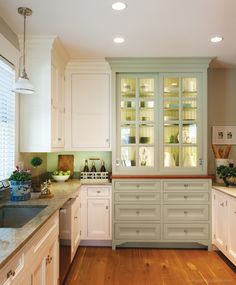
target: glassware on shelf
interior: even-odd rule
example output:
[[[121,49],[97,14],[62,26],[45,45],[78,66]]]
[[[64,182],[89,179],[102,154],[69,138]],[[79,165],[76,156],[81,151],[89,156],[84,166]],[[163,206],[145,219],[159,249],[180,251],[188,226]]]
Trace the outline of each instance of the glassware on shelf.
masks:
[[[143,78],[139,79],[139,96],[142,97],[146,97],[151,98],[149,97],[154,97],[154,79],[152,78]]]
[[[174,167],[176,166],[176,162],[174,158],[174,154],[170,152],[166,151],[164,154],[164,166],[167,167]]]
[[[131,167],[136,166],[136,147],[121,147],[121,166],[124,167]]]
[[[153,144],[154,142],[154,126],[150,124],[140,124],[139,127],[139,143],[142,144]]]
[[[164,80],[164,97],[178,97],[179,95],[179,78],[171,77],[165,77]]]
[[[139,166],[144,167],[153,167],[154,165],[154,147],[139,147]]]
[[[164,127],[164,143],[167,144],[178,144],[179,142],[179,125],[177,124],[165,124]]]
[[[167,100],[169,101],[164,101],[164,121],[166,121],[179,120],[179,102],[175,100],[173,101],[171,101]]]
[[[183,167],[196,167],[197,165],[197,147],[189,147],[185,146],[187,147],[183,147],[182,156],[183,163]]]
[[[136,142],[136,127],[137,126],[133,125],[126,124],[121,126],[121,144],[135,144]]]
[[[196,144],[197,140],[197,128],[196,124],[183,124],[182,129],[182,142],[185,144]]]
[[[122,78],[121,81],[121,96],[124,98],[135,98],[136,96],[136,80],[134,79],[126,78]]]

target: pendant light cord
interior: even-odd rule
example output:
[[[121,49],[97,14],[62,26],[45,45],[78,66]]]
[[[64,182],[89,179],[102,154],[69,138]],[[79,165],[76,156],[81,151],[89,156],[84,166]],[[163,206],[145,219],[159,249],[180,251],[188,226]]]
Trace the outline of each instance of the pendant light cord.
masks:
[[[23,78],[27,77],[27,75],[25,69],[25,43],[26,27],[26,14],[24,14],[24,27],[23,42],[23,73],[22,71],[23,75]]]

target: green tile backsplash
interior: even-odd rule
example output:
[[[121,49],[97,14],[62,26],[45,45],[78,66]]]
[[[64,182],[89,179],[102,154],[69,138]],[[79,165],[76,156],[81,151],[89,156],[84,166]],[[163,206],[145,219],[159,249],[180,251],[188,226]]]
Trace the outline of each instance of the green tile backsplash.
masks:
[[[92,161],[88,159],[91,158],[99,158],[105,162],[106,169],[109,171],[112,171],[112,155],[111,151],[101,151],[103,152],[95,151],[90,151],[92,152],[86,151],[82,151],[78,152],[65,152],[51,153],[47,153],[47,171],[50,172],[54,171],[58,166],[58,155],[62,154],[66,155],[67,154],[73,154],[74,156],[74,170],[75,172],[79,172],[83,170],[85,160],[87,159],[89,164],[89,168],[91,168]],[[94,160],[97,171],[100,171],[101,163],[101,161],[95,161]]]

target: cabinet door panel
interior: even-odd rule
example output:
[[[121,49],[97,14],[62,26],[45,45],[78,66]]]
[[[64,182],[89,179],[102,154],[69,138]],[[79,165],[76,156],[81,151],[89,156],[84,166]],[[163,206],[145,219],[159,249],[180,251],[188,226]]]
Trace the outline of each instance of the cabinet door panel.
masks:
[[[226,208],[225,210],[226,204],[226,198],[224,194],[217,192],[215,192],[214,197],[214,216],[215,214],[214,221],[214,241],[216,246],[223,251],[225,251],[226,241],[226,225],[225,221],[226,217]]]
[[[227,243],[227,249],[228,253],[230,256],[230,258],[235,265],[236,263],[236,238],[235,240],[236,232],[236,199],[230,198],[229,198],[227,202],[227,208],[228,213],[227,222],[227,236],[228,234]]]
[[[80,214],[80,196],[76,197],[74,202],[72,205],[72,210],[71,208],[72,213],[71,216],[72,220],[71,222],[72,226],[71,237],[71,261],[72,261],[78,247],[79,246],[80,238],[81,221]]]
[[[87,215],[88,227],[87,231],[88,235],[88,238],[94,238],[101,239],[105,238],[109,239],[110,235],[110,219],[109,215],[110,203],[109,199],[88,199],[87,204]]]
[[[109,132],[110,124],[109,109],[110,105],[109,96],[110,91],[109,88],[109,74],[72,74],[71,106],[72,116],[71,128],[72,134],[72,148],[108,148],[110,145]]]

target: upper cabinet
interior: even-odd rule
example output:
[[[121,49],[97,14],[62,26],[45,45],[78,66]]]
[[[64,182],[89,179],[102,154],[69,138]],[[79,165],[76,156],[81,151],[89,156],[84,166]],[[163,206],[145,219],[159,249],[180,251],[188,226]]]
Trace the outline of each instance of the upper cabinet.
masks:
[[[115,143],[113,150],[113,174],[156,174],[160,173],[167,174],[207,174],[207,70],[210,59],[206,58],[198,59],[182,58],[184,59],[108,59],[112,70],[113,113],[114,112],[112,127],[113,132],[112,137]]]
[[[68,56],[57,38],[53,37],[30,37],[27,40],[27,49],[26,56],[27,70],[30,79],[35,88],[35,93],[31,95],[20,95],[20,151],[23,152],[42,152],[59,151],[64,149],[65,141],[65,108],[64,89],[65,67],[68,60]]]
[[[66,150],[110,150],[111,146],[110,135],[110,68],[108,63],[104,60],[73,60],[67,65],[66,72]]]

